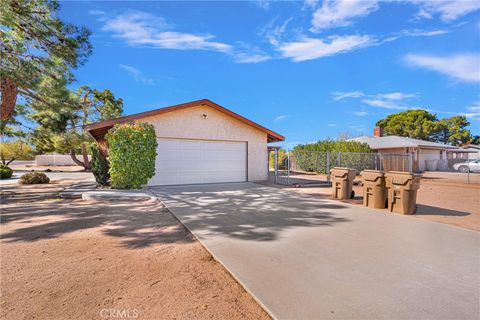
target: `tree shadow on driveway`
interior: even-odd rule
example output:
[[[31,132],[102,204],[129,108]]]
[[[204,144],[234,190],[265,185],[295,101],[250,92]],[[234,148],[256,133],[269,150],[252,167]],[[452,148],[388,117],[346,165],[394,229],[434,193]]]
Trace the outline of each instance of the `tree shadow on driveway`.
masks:
[[[2,241],[10,242],[25,241],[35,241],[43,239],[53,239],[69,233],[96,228],[100,228],[100,232],[112,237],[121,238],[121,245],[128,248],[140,248],[160,243],[189,242],[193,241],[193,237],[161,204],[156,201],[134,202],[91,202],[76,200],[58,200],[56,201],[32,202],[21,202],[8,205],[2,205],[0,219],[2,226]]]
[[[295,228],[323,226],[327,227],[335,224],[350,221],[346,217],[339,214],[337,209],[341,209],[347,207],[341,203],[337,203],[295,193],[250,183],[242,184],[227,184],[196,186],[172,187],[154,187],[150,189],[162,199],[176,217],[192,231],[207,236],[226,236],[244,240],[271,241],[278,239],[284,230]]]

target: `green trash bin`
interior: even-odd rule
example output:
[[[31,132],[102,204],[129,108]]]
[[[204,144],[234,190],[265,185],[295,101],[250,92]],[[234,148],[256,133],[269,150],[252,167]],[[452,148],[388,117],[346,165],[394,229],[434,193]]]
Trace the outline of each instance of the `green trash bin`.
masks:
[[[354,197],[352,195],[353,181],[356,175],[356,170],[347,168],[339,167],[335,167],[330,170],[331,175],[332,185],[332,197],[336,199],[350,199]]]
[[[372,208],[383,209],[387,207],[386,198],[387,200],[387,192],[384,172],[376,170],[363,170],[361,174],[363,185],[363,202],[364,206]]]
[[[386,172],[386,181],[388,204],[388,210],[391,212],[395,212],[407,215],[415,214],[416,208],[416,203],[417,191],[420,186],[420,177],[404,172]]]

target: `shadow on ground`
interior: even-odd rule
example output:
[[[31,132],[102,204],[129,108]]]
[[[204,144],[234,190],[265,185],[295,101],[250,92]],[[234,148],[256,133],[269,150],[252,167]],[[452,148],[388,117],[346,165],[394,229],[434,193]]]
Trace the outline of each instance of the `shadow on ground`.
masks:
[[[331,226],[335,224],[350,221],[336,213],[336,209],[345,208],[342,203],[334,203],[317,198],[306,196],[271,188],[256,184],[247,183],[245,184],[227,184],[207,186],[194,186],[162,188],[150,188],[161,198],[178,218],[193,231],[200,231],[204,234],[212,236],[221,235],[245,240],[264,241],[272,241],[278,239],[283,231],[287,229],[303,227]]]
[[[462,211],[452,210],[439,207],[432,206],[420,204],[418,204],[417,207],[416,215],[426,215],[447,216],[467,216],[471,214],[472,213]]]
[[[159,243],[188,242],[194,241],[191,235],[158,201],[138,202],[134,203],[128,202],[103,203],[99,202],[88,202],[77,200],[57,200],[55,201],[20,202],[8,205],[2,205],[0,220],[2,227],[2,241],[12,242],[21,241],[34,241],[42,239],[53,239],[69,233],[100,227],[104,234],[122,239],[122,246],[130,248],[140,248]]]

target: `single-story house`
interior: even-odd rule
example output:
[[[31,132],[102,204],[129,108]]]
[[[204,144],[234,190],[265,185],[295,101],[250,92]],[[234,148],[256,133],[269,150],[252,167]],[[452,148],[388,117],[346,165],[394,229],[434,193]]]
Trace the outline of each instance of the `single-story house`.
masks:
[[[405,137],[397,136],[383,136],[382,132],[379,128],[375,128],[374,132],[374,136],[362,136],[350,140],[368,144],[371,149],[379,153],[398,154],[412,154],[413,166],[414,170],[422,172],[428,170],[432,170],[432,165],[434,170],[447,170],[448,159],[461,159],[467,156],[467,153],[458,147],[444,144]],[[446,160],[442,162],[437,162],[440,160]]]
[[[115,119],[93,123],[87,126],[87,130],[100,145],[106,146],[105,135],[114,125],[137,120],[152,124],[155,128],[158,144],[155,175],[149,180],[148,185],[168,185],[256,181],[263,181],[268,179],[268,155],[267,144],[272,142],[285,141],[283,136],[235,113],[207,99],[203,99],[122,117]]]
[[[472,160],[480,159],[480,145],[472,144],[468,144],[461,147],[461,149],[462,149],[469,152],[467,157],[469,160],[474,159]]]

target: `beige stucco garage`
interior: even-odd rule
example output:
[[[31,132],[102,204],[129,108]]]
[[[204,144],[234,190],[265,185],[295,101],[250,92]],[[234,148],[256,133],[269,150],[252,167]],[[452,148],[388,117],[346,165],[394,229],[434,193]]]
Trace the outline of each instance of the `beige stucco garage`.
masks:
[[[284,137],[207,99],[190,102],[91,124],[87,128],[88,132],[101,144],[106,145],[104,137],[108,130],[116,124],[132,121],[140,121],[152,124],[155,128],[158,143],[155,176],[149,181],[148,185],[170,185],[227,182],[262,181],[268,179],[268,159],[267,144],[271,142],[283,141]]]

